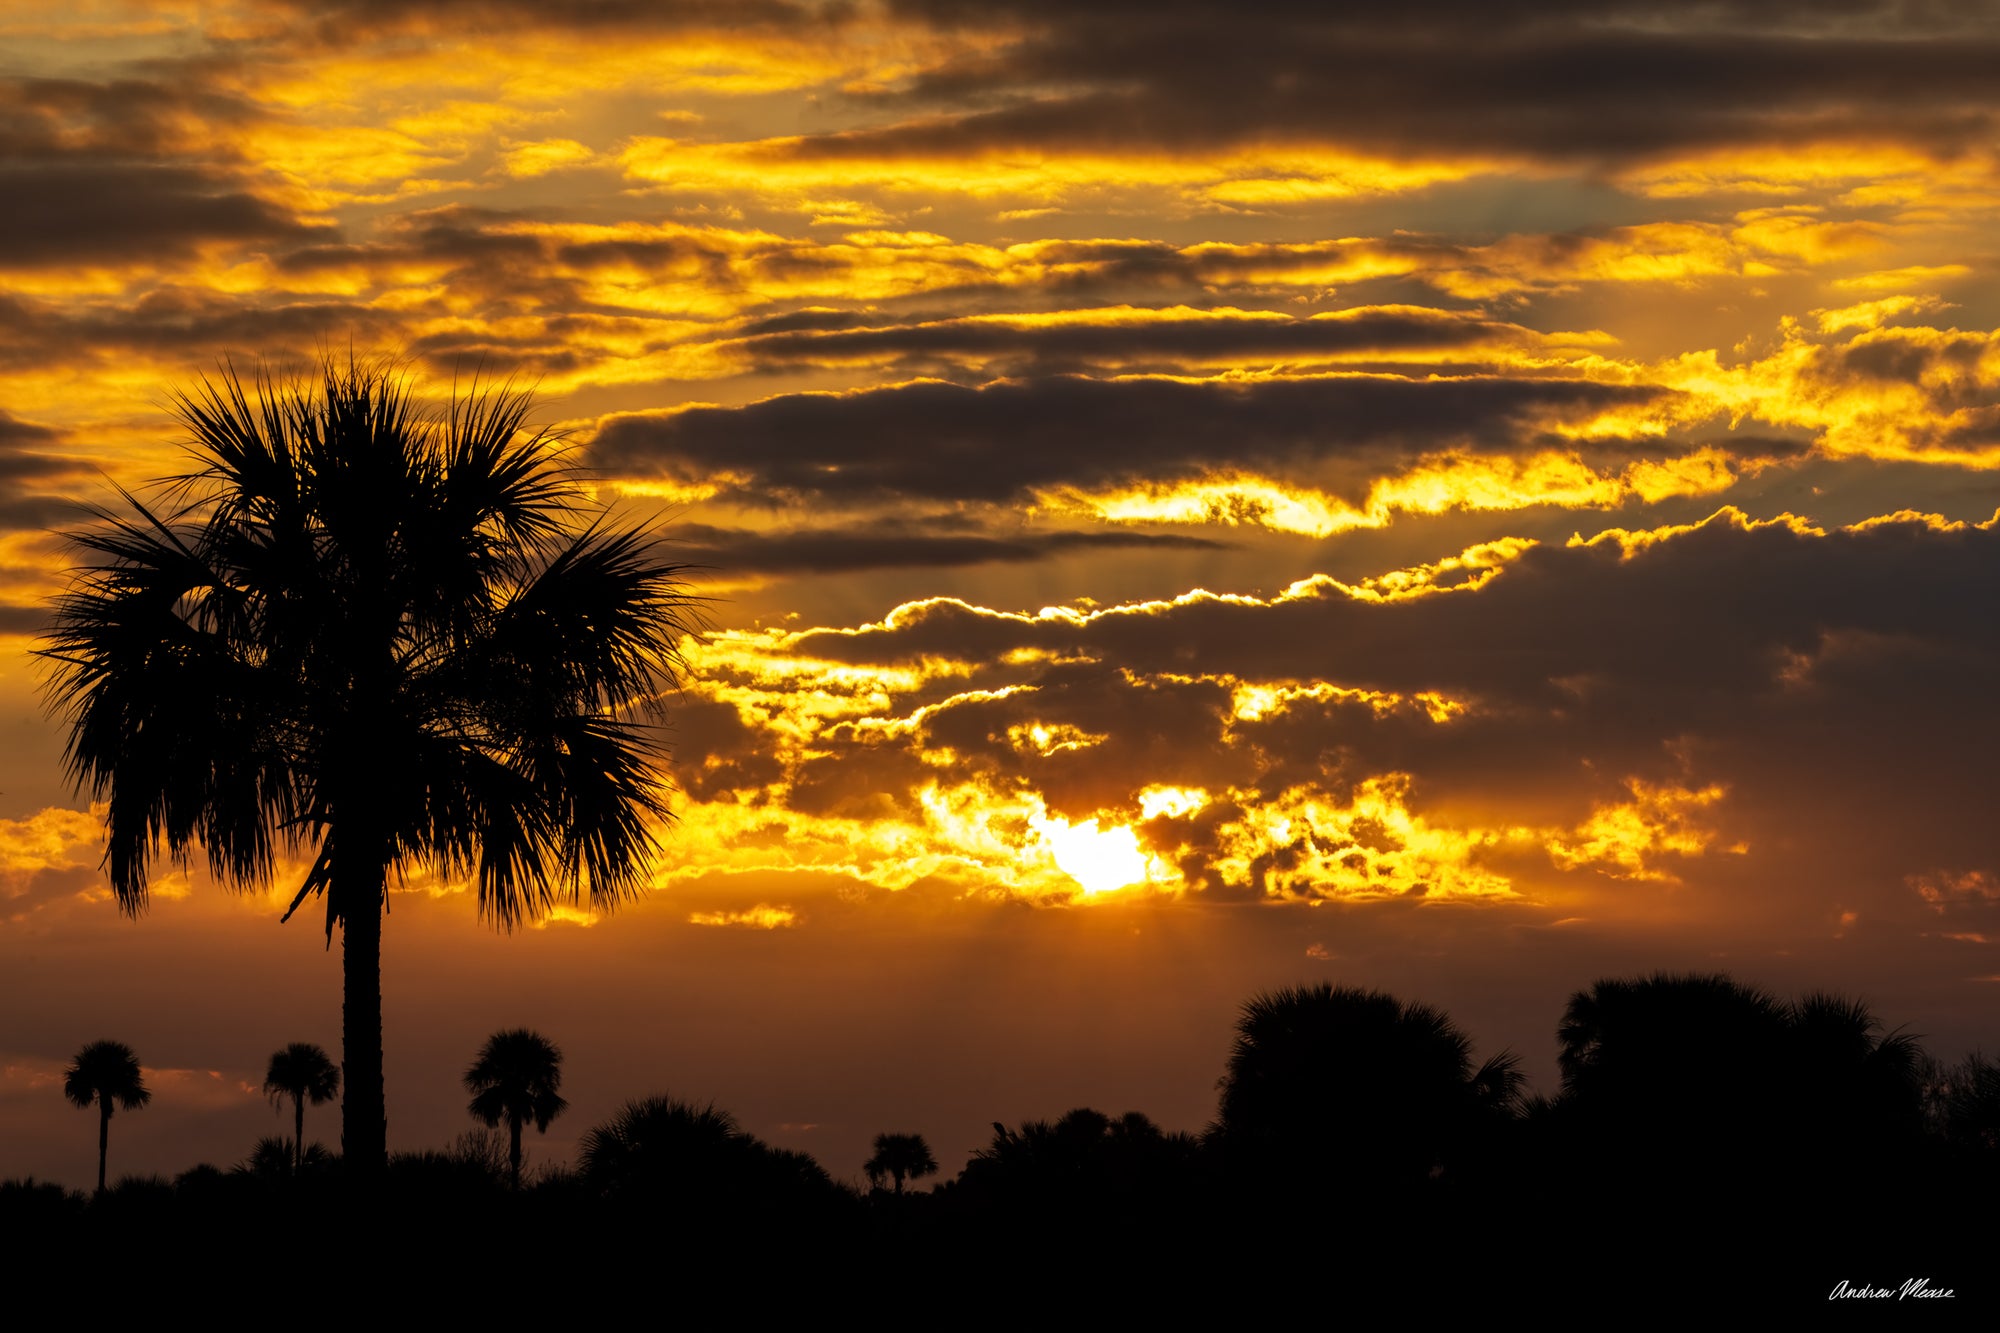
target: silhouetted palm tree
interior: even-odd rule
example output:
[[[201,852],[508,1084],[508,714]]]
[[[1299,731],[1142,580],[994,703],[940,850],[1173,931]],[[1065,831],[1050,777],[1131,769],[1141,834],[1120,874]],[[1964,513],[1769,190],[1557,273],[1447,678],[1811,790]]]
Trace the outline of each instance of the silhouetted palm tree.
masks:
[[[524,1123],[533,1122],[537,1132],[545,1132],[549,1123],[567,1108],[567,1101],[559,1095],[561,1053],[555,1045],[529,1029],[514,1029],[498,1032],[490,1037],[464,1076],[464,1086],[472,1096],[468,1112],[491,1128],[505,1121],[510,1135],[509,1180],[515,1190],[520,1186],[521,1136]]]
[[[276,1108],[288,1097],[292,1102],[295,1112],[295,1132],[291,1157],[295,1175],[303,1160],[303,1112],[306,1101],[318,1106],[332,1099],[338,1092],[340,1073],[322,1048],[310,1043],[293,1043],[271,1056],[262,1090]]]
[[[1865,1004],[1820,993],[1791,1004],[1723,975],[1660,975],[1628,980],[1605,979],[1571,997],[1560,1032],[1563,1093],[1553,1110],[1560,1129],[1557,1152],[1568,1159],[1580,1187],[1618,1198],[1650,1196],[1663,1202],[1655,1221],[1675,1226],[1698,1209],[1723,1209],[1781,1195],[1797,1207],[1844,1206],[1864,1197],[1891,1207],[1879,1192],[1903,1177],[1921,1147],[1923,1092],[1920,1048],[1907,1034],[1885,1035]]]
[[[1474,1069],[1470,1042],[1440,1010],[1399,1001],[1387,994],[1321,983],[1259,995],[1245,1004],[1221,1089],[1220,1112],[1211,1135],[1230,1161],[1254,1179],[1307,1178],[1377,1188],[1414,1185],[1429,1177],[1477,1133],[1482,1123],[1514,1114],[1521,1081],[1512,1055],[1503,1054]]]
[[[653,712],[683,666],[677,651],[692,610],[677,572],[647,533],[585,520],[577,478],[554,468],[550,436],[525,433],[526,395],[481,390],[428,414],[401,378],[352,361],[325,365],[314,385],[244,387],[232,371],[177,398],[179,418],[192,434],[194,470],[162,495],[170,513],[138,502],[72,538],[92,559],[58,603],[42,655],[56,665],[49,696],[69,724],[67,766],[74,783],[109,802],[108,872],[120,905],[140,911],[159,842],[178,860],[199,842],[217,878],[243,888],[265,883],[282,848],[318,844],[292,909],[317,892],[343,936],[343,1149],[348,1168],[377,1176],[386,1162],[379,939],[389,877],[420,867],[475,880],[481,914],[505,929],[570,897],[607,907],[639,891],[656,824],[669,818],[656,747],[632,715]]]
[[[878,1188],[884,1175],[893,1179],[895,1194],[902,1195],[906,1179],[918,1179],[938,1173],[939,1167],[922,1135],[885,1133],[877,1135],[873,1144],[874,1154],[863,1167],[871,1183]]]
[[[1786,1111],[1795,1122],[1797,1133],[1819,1154],[1850,1152],[1867,1142],[1913,1141],[1923,1128],[1925,1057],[1918,1039],[1904,1032],[1882,1034],[1880,1022],[1863,1002],[1817,991],[1792,1004],[1787,1012]]]
[[[151,1095],[144,1083],[139,1063],[131,1048],[117,1041],[104,1040],[90,1043],[81,1049],[65,1073],[64,1090],[66,1097],[79,1108],[88,1108],[95,1102],[100,1112],[98,1194],[105,1191],[109,1123],[115,1106],[130,1110],[142,1109],[150,1100]]]
[[[1786,1007],[1771,995],[1718,974],[1661,974],[1634,980],[1604,979],[1571,997],[1559,1030],[1560,1061],[1565,1093],[1656,1105],[1689,1097],[1737,1096],[1744,1080],[1774,1069],[1788,1020]]]

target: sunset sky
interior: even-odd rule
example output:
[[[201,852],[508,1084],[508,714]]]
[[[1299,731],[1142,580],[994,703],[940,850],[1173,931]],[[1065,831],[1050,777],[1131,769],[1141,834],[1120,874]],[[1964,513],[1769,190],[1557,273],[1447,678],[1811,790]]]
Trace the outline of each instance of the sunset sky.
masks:
[[[643,903],[498,934],[461,884],[419,876],[393,894],[384,957],[390,1148],[435,1146],[470,1126],[458,1077],[490,1031],[525,1024],[562,1045],[571,1110],[530,1153],[554,1161],[628,1097],[664,1092],[733,1109],[748,1130],[854,1178],[876,1132],[924,1133],[949,1174],[1005,1122],[1091,1105],[1196,1130],[1212,1115],[1236,1006],[1257,990],[1309,980],[1372,986],[1447,1008],[1486,1056],[1510,1046],[1550,1094],[1562,1002],[1600,976],[1715,969],[1788,995],[1823,986],[1860,996],[1947,1059],[2000,1044],[2000,696],[2000,11],[1981,0],[1458,1],[1365,7],[1275,0],[239,0],[235,4],[14,0],[0,26],[0,1174],[89,1182],[96,1127],[59,1095],[69,1056],[102,1036],[137,1049],[156,1100],[111,1127],[112,1174],[232,1163],[287,1126],[257,1092],[269,1053],[297,1040],[339,1049],[339,962],[311,913],[277,924],[305,864],[249,897],[174,873],[136,921],[110,901],[99,818],[68,784],[33,652],[82,510],[186,466],[168,397],[222,366],[306,367],[324,352],[396,355],[440,395],[476,376],[532,385],[601,503],[662,522],[711,604],[671,732],[678,815]],[[307,1133],[337,1143],[338,1112],[322,1108]]]

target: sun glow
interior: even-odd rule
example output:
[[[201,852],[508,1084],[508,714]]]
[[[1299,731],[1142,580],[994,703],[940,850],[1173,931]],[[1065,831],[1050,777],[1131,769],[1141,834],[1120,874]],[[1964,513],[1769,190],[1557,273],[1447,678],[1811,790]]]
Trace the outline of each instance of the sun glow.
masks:
[[[1136,833],[1129,827],[1100,828],[1096,816],[1075,825],[1057,817],[1039,816],[1030,818],[1031,827],[1045,840],[1058,867],[1080,885],[1088,896],[1108,892],[1144,882],[1149,878],[1148,858],[1138,845]]]
[[[1209,803],[1210,796],[1204,789],[1167,786],[1150,786],[1141,791],[1138,798],[1143,818],[1148,820],[1160,817],[1181,818],[1192,814]]]

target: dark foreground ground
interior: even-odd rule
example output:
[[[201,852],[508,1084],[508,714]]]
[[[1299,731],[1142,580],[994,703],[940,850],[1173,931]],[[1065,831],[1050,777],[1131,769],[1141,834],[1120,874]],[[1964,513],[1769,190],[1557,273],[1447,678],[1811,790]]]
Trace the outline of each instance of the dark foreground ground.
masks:
[[[8,1291],[31,1306],[46,1295],[84,1323],[101,1301],[123,1309],[316,1323],[346,1317],[605,1321],[704,1328],[767,1327],[861,1311],[870,1323],[895,1327],[1378,1326],[1402,1318],[1521,1316],[1557,1327],[1650,1325],[1657,1317],[1752,1312],[1793,1317],[1945,1322],[2000,1313],[2000,1183],[1990,1165],[1945,1157],[1883,1171],[1831,1162],[1822,1181],[1621,1180],[1617,1171],[1497,1175],[1477,1185],[1430,1182],[1405,1193],[1318,1178],[1250,1185],[1197,1164],[1156,1180],[962,1178],[933,1192],[859,1194],[838,1185],[704,1180],[607,1193],[574,1175],[550,1176],[516,1193],[489,1172],[433,1154],[399,1160],[383,1182],[366,1188],[330,1169],[303,1180],[196,1169],[175,1182],[130,1179],[96,1200],[15,1181],[0,1189]]]

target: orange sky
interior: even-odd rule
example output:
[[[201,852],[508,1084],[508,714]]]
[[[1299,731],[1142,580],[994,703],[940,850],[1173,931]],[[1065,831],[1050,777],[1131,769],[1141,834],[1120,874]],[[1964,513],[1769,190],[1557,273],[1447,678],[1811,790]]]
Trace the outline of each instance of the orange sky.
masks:
[[[57,1095],[67,1057],[99,1036],[134,1045],[158,1095],[113,1130],[113,1172],[235,1161],[280,1125],[255,1091],[268,1053],[293,1040],[337,1046],[338,964],[310,922],[276,925],[301,866],[266,899],[169,880],[141,921],[120,918],[98,873],[99,823],[67,785],[30,654],[83,502],[177,469],[166,396],[222,363],[304,365],[326,348],[395,353],[441,390],[474,372],[534,382],[608,504],[665,520],[715,602],[672,735],[680,817],[643,905],[496,937],[459,884],[413,880],[384,930],[391,1147],[432,1145],[469,1126],[456,1076],[491,1030],[534,1025],[566,1048],[574,1108],[541,1147],[553,1158],[626,1097],[666,1091],[730,1106],[752,1131],[853,1176],[875,1132],[924,1132],[950,1171],[998,1119],[1053,1116],[1084,1102],[1196,1129],[1211,1112],[1235,1005],[1259,988],[1327,978],[1444,1005],[1489,1053],[1510,1044],[1551,1092],[1555,1022],[1570,990],[1643,967],[1724,968],[1755,984],[1856,991],[1950,1059],[1995,1035],[2000,866],[1990,794],[2000,570],[2000,305],[1994,277],[1998,15],[1991,5],[1438,3],[1350,21],[1309,3],[710,0],[268,0],[180,4],[11,4],[0,28],[0,720],[0,1174],[87,1178],[91,1127]]]

